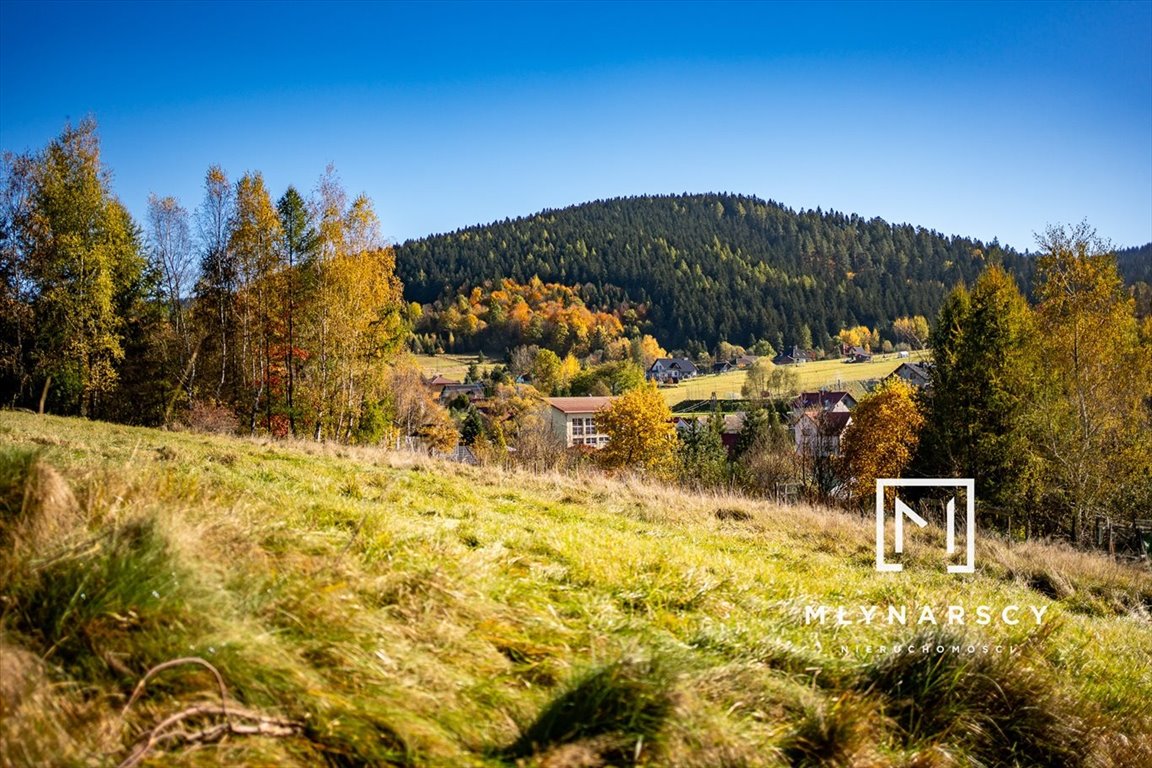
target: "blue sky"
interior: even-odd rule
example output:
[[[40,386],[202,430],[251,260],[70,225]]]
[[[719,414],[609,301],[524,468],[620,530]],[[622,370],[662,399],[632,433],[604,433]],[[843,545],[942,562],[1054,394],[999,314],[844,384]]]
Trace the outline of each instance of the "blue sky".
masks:
[[[289,183],[310,191],[328,163],[334,163],[348,191],[372,196],[386,234],[395,241],[599,198],[648,193],[732,191],[773,199],[795,208],[831,208],[1029,248],[1044,226],[1086,220],[1119,247],[1152,241],[1152,3],[826,3],[386,3],[1,3],[0,7],[0,146],[17,152],[41,148],[70,120],[95,115],[117,194],[140,220],[150,192],[175,195],[189,208],[196,207],[206,167],[218,162],[233,176],[260,169],[277,196]]]

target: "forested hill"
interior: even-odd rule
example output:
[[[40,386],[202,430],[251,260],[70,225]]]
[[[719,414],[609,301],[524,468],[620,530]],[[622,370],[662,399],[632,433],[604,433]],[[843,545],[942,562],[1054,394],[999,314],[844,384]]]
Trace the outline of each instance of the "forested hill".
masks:
[[[397,250],[397,266],[408,299],[427,303],[453,291],[508,276],[522,283],[537,275],[544,281],[579,286],[586,302],[607,308],[624,301],[648,304],[652,331],[665,346],[682,348],[725,340],[741,344],[764,338],[776,345],[807,342],[805,326],[817,345],[842,328],[862,324],[887,332],[893,319],[905,315],[934,316],[947,292],[960,281],[971,282],[989,260],[999,260],[1029,289],[1029,259],[1016,252],[967,238],[945,236],[919,227],[827,211],[796,211],[774,202],[729,193],[622,198],[598,201],[404,243]]]
[[[1152,242],[1142,246],[1116,250],[1117,261],[1120,274],[1128,284],[1134,284],[1138,282],[1152,283]]]

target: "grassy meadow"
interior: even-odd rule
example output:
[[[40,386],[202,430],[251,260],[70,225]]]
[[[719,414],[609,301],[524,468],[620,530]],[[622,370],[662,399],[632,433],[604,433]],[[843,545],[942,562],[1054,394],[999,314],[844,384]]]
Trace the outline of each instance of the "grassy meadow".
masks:
[[[445,354],[441,355],[413,355],[412,358],[414,363],[424,375],[431,377],[437,374],[442,374],[451,379],[462,382],[471,364],[478,362],[478,356],[473,354]]]
[[[815,391],[823,388],[842,389],[859,394],[863,391],[862,382],[883,378],[891,373],[903,362],[916,362],[930,359],[930,352],[925,350],[911,352],[909,358],[899,358],[896,353],[875,356],[872,361],[864,363],[845,363],[842,357],[807,363],[790,367],[797,375],[797,391]],[[687,399],[709,399],[714,392],[719,399],[741,398],[741,390],[746,378],[746,371],[740,370],[717,375],[707,374],[661,390],[670,406]]]
[[[976,576],[944,574],[927,539],[910,544],[904,574],[873,571],[874,521],[838,512],[721,496],[693,495],[628,478],[544,475],[445,464],[407,453],[152,430],[3,411],[0,422],[0,759],[3,765],[304,765],[519,766],[863,766],[1152,765],[1152,573],[1057,546],[978,541]],[[956,604],[1046,608],[1044,623],[972,625],[806,624],[805,605],[931,607],[939,617]],[[880,653],[895,644],[1005,647],[1002,652]]]

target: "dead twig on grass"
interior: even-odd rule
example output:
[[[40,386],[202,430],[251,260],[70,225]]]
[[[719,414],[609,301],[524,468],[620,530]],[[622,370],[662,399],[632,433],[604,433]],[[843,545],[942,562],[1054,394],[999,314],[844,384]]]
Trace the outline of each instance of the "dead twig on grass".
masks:
[[[162,671],[184,665],[199,665],[209,670],[217,681],[220,704],[195,704],[168,716],[150,729],[136,742],[128,756],[119,764],[119,768],[134,768],[156,747],[169,742],[188,744],[214,743],[227,735],[247,736],[290,737],[303,731],[303,724],[297,721],[268,715],[260,712],[228,704],[226,687],[222,675],[214,665],[200,657],[185,657],[164,662],[150,669],[136,686],[121,714],[122,720],[142,693],[147,683]],[[190,721],[205,718],[223,718],[224,722],[213,723],[192,731],[179,727]]]

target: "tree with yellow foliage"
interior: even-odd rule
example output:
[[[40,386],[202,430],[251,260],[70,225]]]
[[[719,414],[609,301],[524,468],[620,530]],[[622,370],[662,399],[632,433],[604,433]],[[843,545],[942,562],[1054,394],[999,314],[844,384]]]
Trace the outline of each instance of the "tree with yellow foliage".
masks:
[[[927,319],[921,315],[914,316],[904,316],[896,319],[893,323],[893,333],[901,340],[907,343],[917,350],[924,347],[928,340],[930,331]]]
[[[843,346],[850,347],[861,347],[869,351],[880,346],[879,332],[861,325],[851,328],[847,328],[840,331],[837,337]]]
[[[853,499],[866,498],[874,491],[876,478],[899,477],[913,457],[925,419],[914,397],[915,389],[902,379],[894,377],[884,381],[870,394],[862,398],[852,414],[852,419],[841,438],[840,473],[849,480],[850,493]]]
[[[650,383],[645,386],[630,390],[616,399],[596,414],[596,423],[609,438],[608,444],[598,454],[603,465],[610,468],[634,468],[651,472],[665,471],[672,462],[676,445],[675,430],[670,409],[654,384]]]
[[[632,341],[631,355],[633,360],[646,372],[657,359],[668,357],[668,352],[662,348],[655,338],[650,335],[645,335]]]
[[[1063,529],[1077,543],[1086,537],[1091,515],[1103,512],[1134,518],[1152,501],[1152,414],[1147,405],[1152,395],[1152,359],[1147,345],[1142,345],[1132,297],[1125,290],[1111,249],[1085,222],[1069,228],[1052,227],[1038,240],[1041,250],[1037,260],[1037,315],[1044,346],[1046,396],[1038,400],[1033,413],[1036,436],[1033,443],[1045,461],[1044,507],[1057,513]]]

